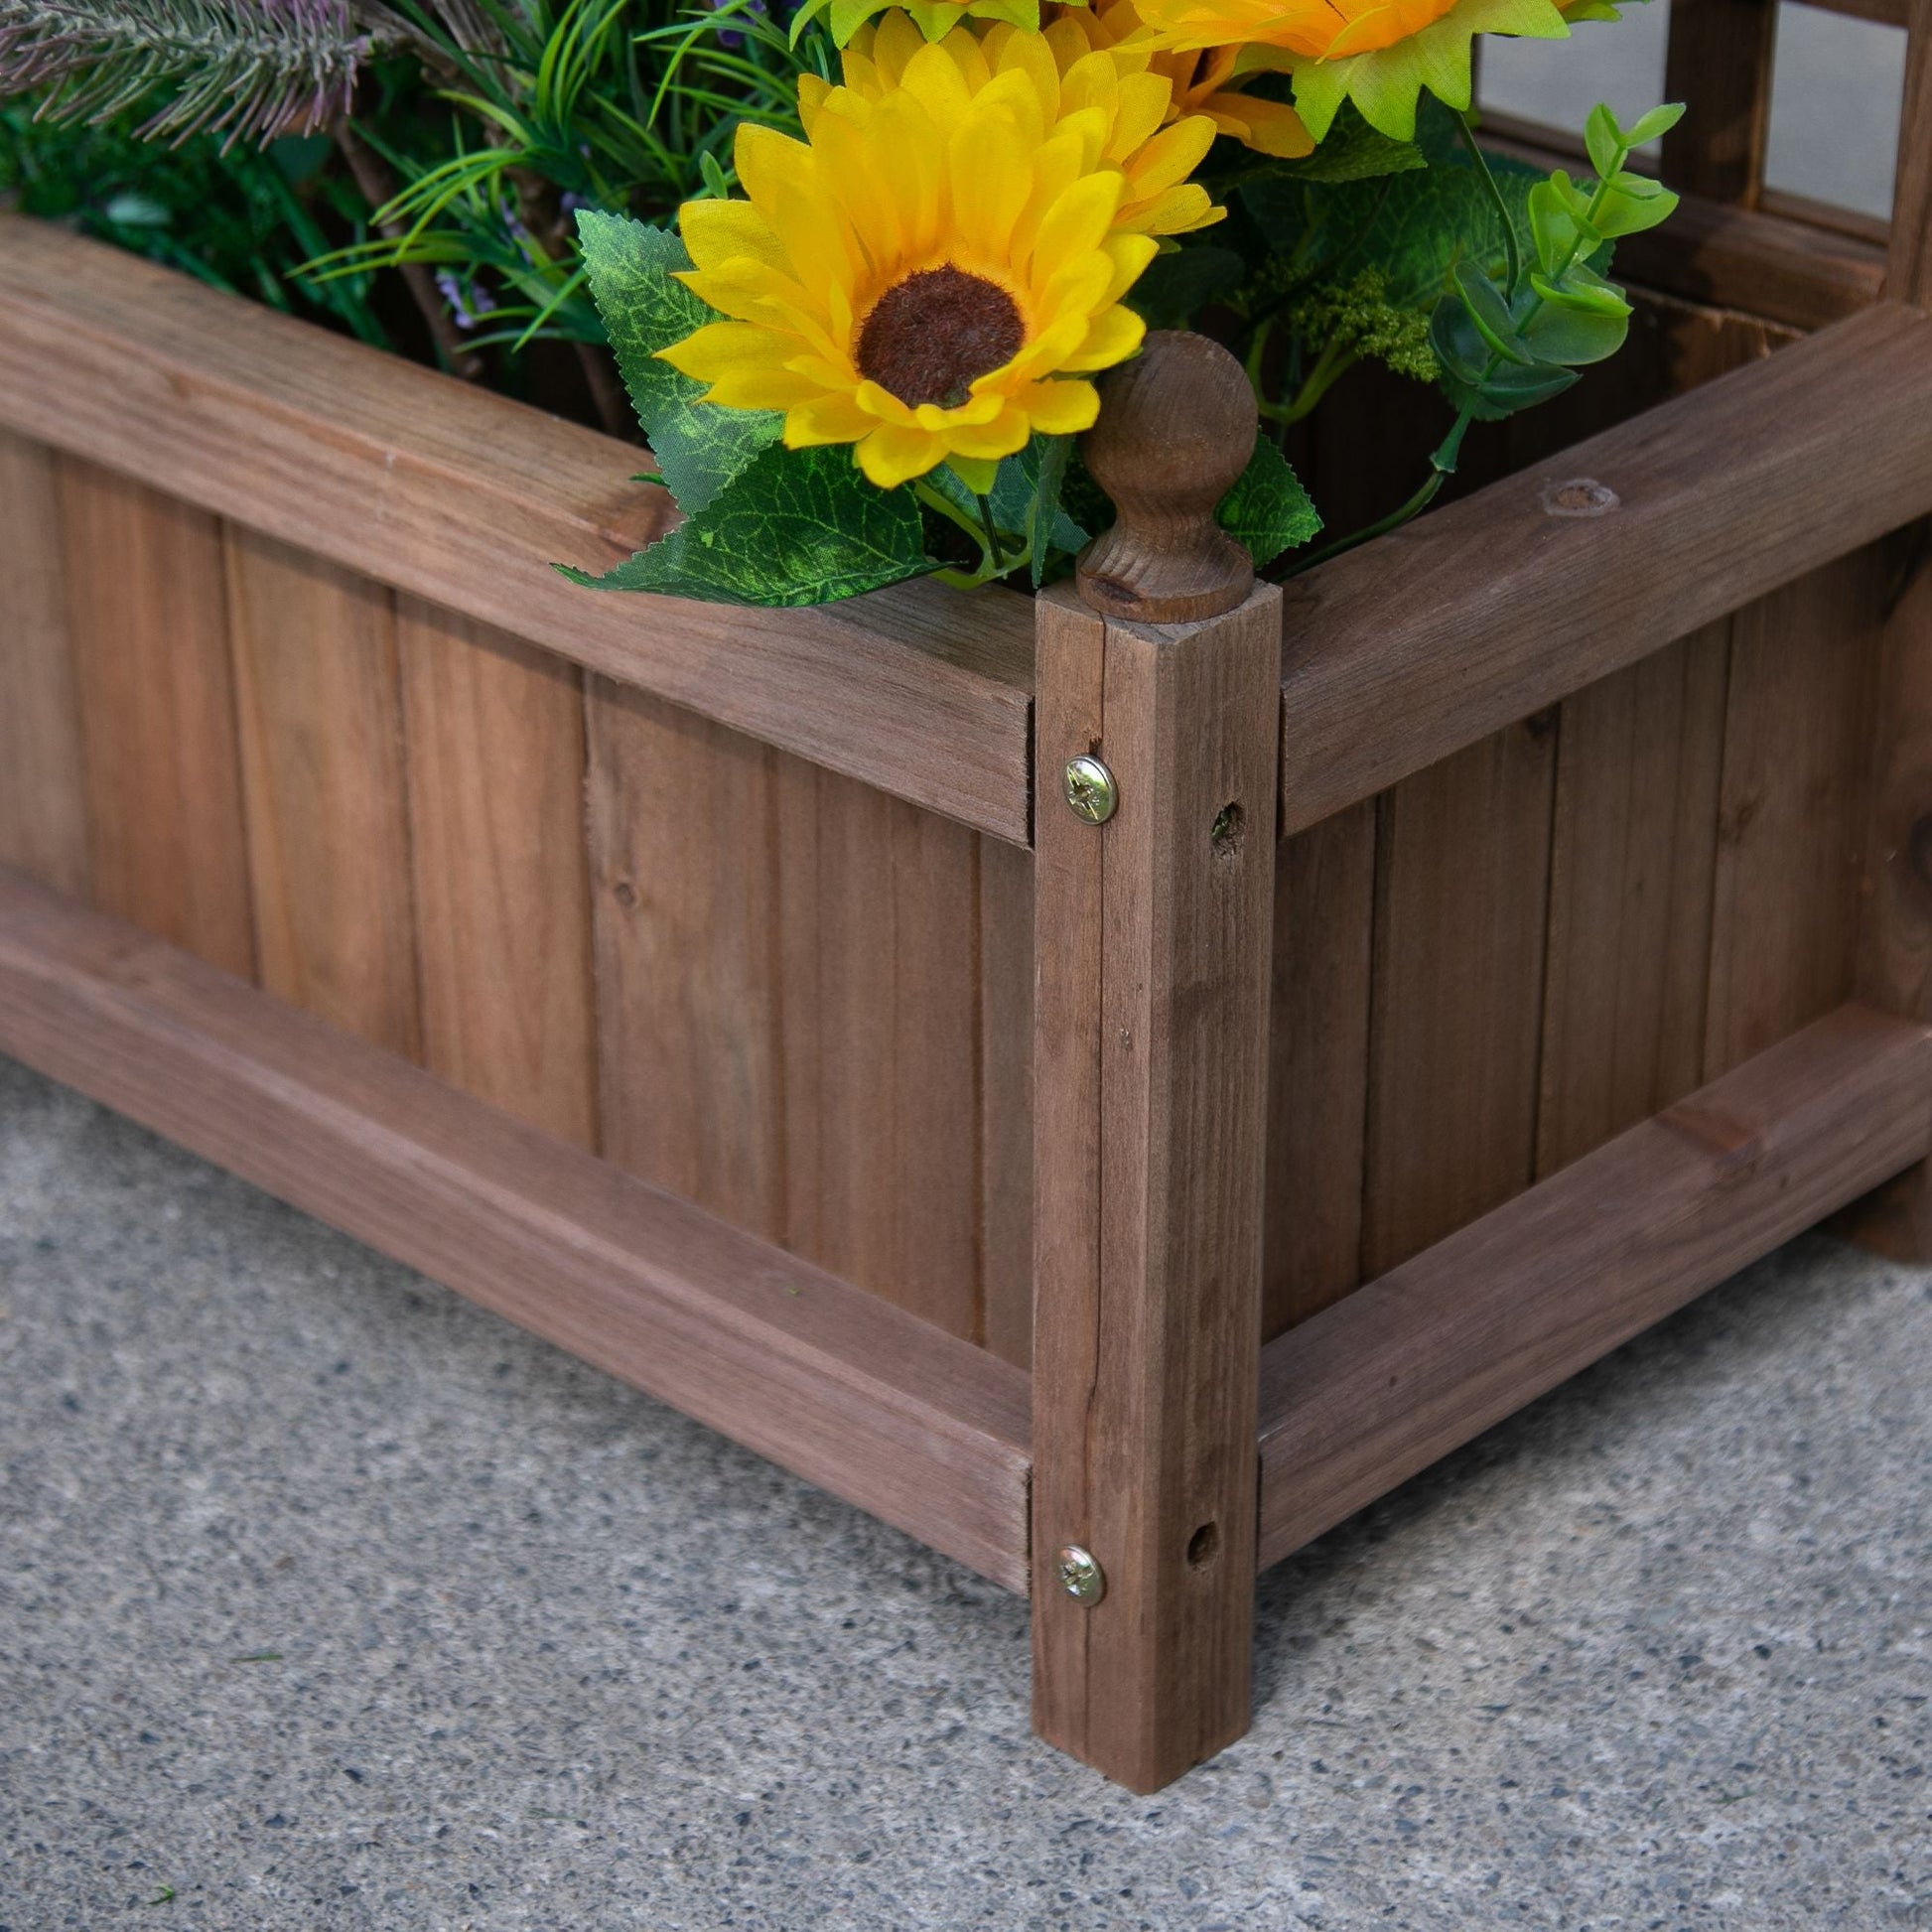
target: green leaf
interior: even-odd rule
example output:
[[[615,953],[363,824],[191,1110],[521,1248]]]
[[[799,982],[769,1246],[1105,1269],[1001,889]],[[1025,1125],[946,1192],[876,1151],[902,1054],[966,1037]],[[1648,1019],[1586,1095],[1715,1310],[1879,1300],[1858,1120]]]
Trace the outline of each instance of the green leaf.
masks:
[[[1447,369],[1441,386],[1457,410],[1466,408],[1476,421],[1498,422],[1565,392],[1581,379],[1573,369],[1541,363],[1529,368],[1507,363],[1480,384],[1466,381]]]
[[[1607,238],[1613,239],[1655,228],[1668,220],[1679,205],[1678,194],[1649,183],[1654,192],[1640,198],[1618,189],[1605,196],[1595,214],[1595,227]]]
[[[1631,306],[1618,288],[1583,265],[1576,265],[1560,283],[1533,272],[1531,279],[1532,290],[1547,303],[1587,314],[1617,320],[1627,319],[1632,313]]]
[[[1628,312],[1618,315],[1568,306],[1545,306],[1526,323],[1523,335],[1537,361],[1577,368],[1605,360],[1619,351],[1628,336]]]
[[[1476,331],[1493,353],[1517,364],[1527,364],[1536,359],[1523,346],[1505,294],[1491,279],[1468,262],[1459,262],[1453,272],[1454,287]]]
[[[1049,548],[1075,553],[1085,542],[1087,533],[1063,514],[1059,505],[1073,444],[1071,435],[1036,439],[1040,445],[1037,482],[1029,533],[1032,555],[1031,576],[1035,592],[1041,587],[1047,569]]]
[[[934,567],[924,553],[920,514],[909,488],[881,490],[864,480],[846,447],[792,451],[776,448],[760,452],[711,502],[651,546],[600,578],[559,565],[570,580],[594,589],[641,591],[728,604],[788,608],[832,602],[926,573]]]
[[[1631,149],[1644,147],[1660,139],[1674,129],[1683,118],[1687,110],[1685,103],[1668,103],[1652,110],[1644,115],[1629,129],[1625,131],[1625,138]]]
[[[1262,435],[1243,474],[1215,512],[1219,525],[1247,548],[1258,570],[1265,567],[1287,549],[1307,544],[1323,527],[1321,518],[1285,458],[1272,440]]]
[[[706,386],[657,358],[656,351],[681,341],[718,317],[672,276],[692,265],[679,237],[631,218],[585,208],[578,215],[580,243],[591,286],[626,387],[668,487],[687,514],[700,512],[781,434],[783,417],[775,412],[735,410],[699,402]]]
[[[1545,276],[1554,276],[1591,244],[1591,235],[1555,178],[1537,183],[1528,197],[1528,209],[1537,259]]]
[[[1607,104],[1599,102],[1589,111],[1585,130],[1586,149],[1592,167],[1599,178],[1606,181],[1612,179],[1620,170],[1631,145],[1623,136],[1613,113]]]
[[[1055,503],[1049,526],[1048,548],[1073,553],[1085,545],[1089,534],[1058,508],[1057,499],[1066,471],[1066,449],[1072,439],[1035,436],[1023,450],[999,462],[987,499],[996,530],[1011,540],[1014,555],[1033,535],[1053,446],[1061,445],[1052,482]],[[977,496],[949,464],[931,471],[923,481],[977,526],[979,515]]]
[[[1418,143],[1398,141],[1371,126],[1351,103],[1344,104],[1328,134],[1308,157],[1276,163],[1276,171],[1289,177],[1315,183],[1338,184],[1362,181],[1427,169],[1430,159]]]
[[[1225,247],[1210,244],[1179,247],[1156,256],[1123,300],[1153,328],[1183,328],[1216,298],[1231,293],[1247,267],[1240,255]]]

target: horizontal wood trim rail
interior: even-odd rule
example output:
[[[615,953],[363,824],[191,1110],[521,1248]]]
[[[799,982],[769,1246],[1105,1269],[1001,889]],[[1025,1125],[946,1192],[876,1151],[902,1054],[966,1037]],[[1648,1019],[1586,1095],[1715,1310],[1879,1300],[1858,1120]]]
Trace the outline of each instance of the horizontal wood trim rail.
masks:
[[[1261,1391],[1261,1562],[1274,1563],[1770,1250],[1932,1151],[1932,1029],[1849,1005],[1762,1053],[1269,1344],[1263,1355]]]
[[[0,868],[0,1049],[76,1088],[704,1423],[1018,1592],[1027,1589],[1030,1384],[1023,1371],[505,1115],[148,935]]]
[[[1285,603],[1283,833],[1304,829],[1932,510],[1932,317],[1886,303],[1563,453],[1559,469],[1528,470],[1289,583]],[[1565,514],[1553,486],[1587,479],[1616,492],[1617,506],[1599,514]]]
[[[623,558],[661,531],[671,511],[664,491],[628,480],[649,462],[640,450],[270,311],[46,223],[0,216],[0,426],[132,475],[156,488],[663,697],[782,749],[1015,844],[1029,843],[1033,620],[1030,600],[1001,590],[968,599],[926,582],[822,610],[758,611],[581,590],[550,569],[558,561],[599,569]]]

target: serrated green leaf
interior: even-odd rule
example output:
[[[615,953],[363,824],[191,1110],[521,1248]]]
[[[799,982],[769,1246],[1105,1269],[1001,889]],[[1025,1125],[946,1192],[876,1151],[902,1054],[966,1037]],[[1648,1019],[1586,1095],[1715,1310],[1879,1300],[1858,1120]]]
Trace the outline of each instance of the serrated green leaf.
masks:
[[[692,265],[679,237],[631,218],[586,208],[578,214],[580,242],[590,284],[626,387],[667,485],[682,508],[694,514],[702,510],[781,434],[783,418],[775,412],[734,410],[698,402],[706,386],[658,359],[656,353],[719,318],[672,276]]]
[[[1587,156],[1593,169],[1601,180],[1609,180],[1619,172],[1630,145],[1624,138],[1612,111],[1606,103],[1599,102],[1590,111],[1586,122],[1585,139]]]
[[[1257,569],[1264,568],[1285,550],[1307,544],[1322,528],[1322,520],[1288,462],[1271,439],[1260,436],[1245,471],[1215,512],[1220,526],[1247,548]]]
[[[918,506],[908,487],[883,491],[864,480],[843,446],[796,451],[774,448],[761,452],[708,504],[657,542],[601,577],[559,565],[567,577],[589,588],[650,592],[727,604],[786,608],[832,602],[927,573],[935,566],[925,555]]]
[[[987,498],[996,531],[1011,542],[1011,550],[1016,556],[1032,536],[1050,445],[1070,446],[1071,439],[1035,435],[1024,449],[998,463]],[[922,481],[975,524],[979,521],[978,497],[948,464],[933,471]],[[1059,483],[1054,483],[1055,505],[1049,529],[1048,548],[1075,552],[1087,542],[1089,533],[1057,507]],[[1058,456],[1058,475],[1063,480],[1067,466],[1064,447]]]
[[[1326,137],[1308,156],[1275,164],[1278,171],[1286,176],[1315,183],[1344,184],[1423,170],[1431,163],[1421,144],[1396,140],[1370,125],[1351,103],[1344,103]]]

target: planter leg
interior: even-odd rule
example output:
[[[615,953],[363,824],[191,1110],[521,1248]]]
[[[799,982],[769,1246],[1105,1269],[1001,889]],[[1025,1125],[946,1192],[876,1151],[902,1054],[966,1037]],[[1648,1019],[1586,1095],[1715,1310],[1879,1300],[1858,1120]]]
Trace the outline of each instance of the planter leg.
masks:
[[[1196,623],[1156,626],[1102,619],[1063,588],[1040,598],[1037,669],[1035,1152],[1033,1556],[1034,1723],[1041,1736],[1139,1792],[1160,1788],[1248,1728],[1258,1494],[1257,1421],[1268,1009],[1280,727],[1280,593],[1263,586],[1234,612]],[[1066,802],[1066,766],[1091,757],[1114,781],[1118,808],[1098,824]],[[1090,1553],[1096,1571],[1060,1574],[1066,1549]]]
[[[1898,596],[1884,632],[1876,718],[1873,808],[1866,841],[1865,886],[1859,957],[1859,996],[1875,1007],[1932,1023],[1932,520],[1899,538]],[[1932,309],[1932,0],[1912,0],[1905,108],[1887,296]],[[1849,1238],[1898,1261],[1932,1264],[1932,1163],[1922,1163],[1845,1212],[1834,1225]]]

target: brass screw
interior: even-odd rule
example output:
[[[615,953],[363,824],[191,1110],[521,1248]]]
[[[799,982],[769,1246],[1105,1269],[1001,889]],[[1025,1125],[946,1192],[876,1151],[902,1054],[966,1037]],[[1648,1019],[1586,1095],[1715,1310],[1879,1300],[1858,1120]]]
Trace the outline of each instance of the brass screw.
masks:
[[[1067,804],[1078,817],[1094,826],[1104,824],[1114,815],[1119,801],[1118,787],[1111,771],[1096,756],[1080,756],[1070,760],[1064,769],[1063,790]]]
[[[1068,1594],[1089,1607],[1100,1601],[1106,1590],[1105,1576],[1096,1558],[1082,1546],[1068,1545],[1059,1550],[1054,1570],[1059,1584]]]

